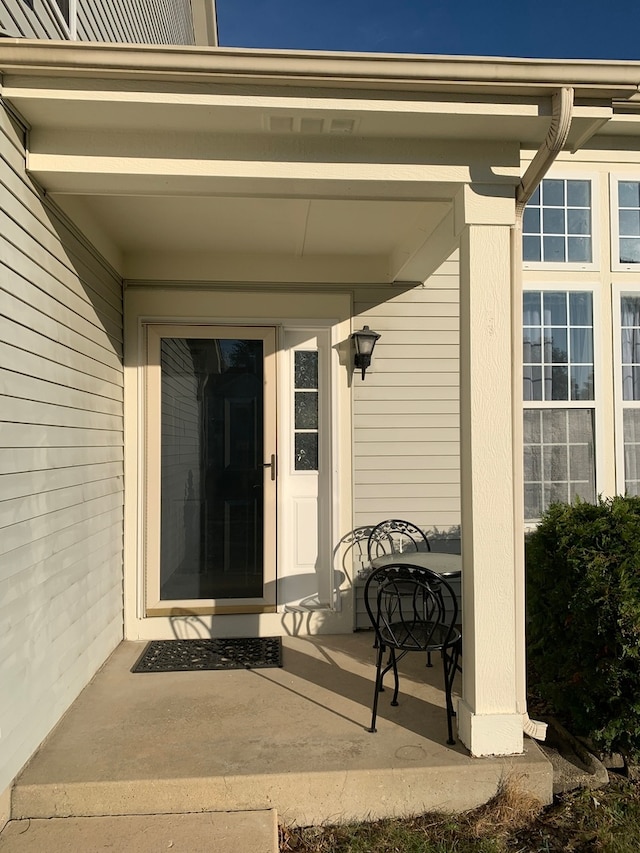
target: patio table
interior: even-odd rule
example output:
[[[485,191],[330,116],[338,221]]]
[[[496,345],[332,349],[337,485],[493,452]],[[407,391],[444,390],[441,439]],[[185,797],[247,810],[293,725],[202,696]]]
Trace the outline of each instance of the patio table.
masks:
[[[454,582],[455,587],[462,574],[462,555],[456,554],[422,551],[420,552],[407,552],[382,555],[373,559],[370,566],[358,573],[354,581],[354,631],[365,630],[372,628],[364,604],[364,588],[369,570],[390,564],[404,563],[430,569],[436,572],[446,579]]]
[[[461,577],[462,571],[462,556],[458,554],[441,553],[421,551],[422,552],[407,552],[382,555],[373,559],[370,567],[375,568],[391,564],[407,564],[429,569],[448,579]]]

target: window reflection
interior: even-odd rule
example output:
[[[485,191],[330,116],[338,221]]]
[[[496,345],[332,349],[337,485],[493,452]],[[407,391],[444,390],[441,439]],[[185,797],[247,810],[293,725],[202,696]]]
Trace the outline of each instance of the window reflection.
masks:
[[[588,292],[544,291],[530,291],[523,294],[523,387],[525,400],[594,400],[594,372],[592,295]],[[626,314],[640,317],[640,309],[627,305]],[[628,342],[624,351],[632,351]]]
[[[525,262],[588,263],[592,262],[592,241],[591,184],[589,180],[545,179],[531,198],[525,210],[523,220],[523,258]]]
[[[632,264],[640,263],[640,182],[634,181],[619,181],[618,186],[618,200],[619,262]]]
[[[314,350],[295,350],[294,355],[294,390],[293,394],[294,426],[294,470],[299,471],[317,471],[319,467],[319,431],[318,352]]]

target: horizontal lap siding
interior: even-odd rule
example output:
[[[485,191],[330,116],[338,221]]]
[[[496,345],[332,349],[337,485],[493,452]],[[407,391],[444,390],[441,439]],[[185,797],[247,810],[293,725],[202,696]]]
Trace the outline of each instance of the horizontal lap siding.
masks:
[[[12,36],[17,37],[44,39],[65,39],[64,29],[59,22],[52,9],[50,3],[45,0],[36,0],[31,4],[21,0],[0,0],[0,26]]]
[[[2,201],[0,237],[0,685],[0,792],[4,789],[122,637],[123,436],[122,283],[52,205],[45,203],[25,173],[22,135],[2,111],[0,115],[0,189]]]
[[[427,281],[426,286],[404,291],[390,287],[362,288],[354,293],[354,329],[367,324],[382,335],[375,348],[373,367],[363,381],[354,373],[354,504],[356,525],[367,525],[391,517],[405,518],[428,530],[458,535],[460,512],[459,399],[459,293],[457,260],[451,259]]]
[[[157,44],[182,45],[194,44],[194,36],[190,0],[111,0],[107,3],[96,0],[78,0],[78,39],[87,41]]]
[[[189,45],[194,44],[193,25],[190,0],[110,0],[106,3],[99,0],[77,0],[77,38],[82,41],[150,44]],[[60,23],[52,8],[56,0],[34,0],[33,4],[20,0],[0,0],[0,26],[13,37],[61,39],[68,38],[68,31]]]

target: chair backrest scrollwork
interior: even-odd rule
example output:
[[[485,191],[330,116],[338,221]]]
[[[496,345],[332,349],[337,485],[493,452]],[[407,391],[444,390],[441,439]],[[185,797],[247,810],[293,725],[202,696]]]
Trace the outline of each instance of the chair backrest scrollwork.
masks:
[[[400,519],[387,519],[373,527],[368,538],[367,548],[369,561],[386,554],[431,551],[430,545],[425,532],[411,522]]]

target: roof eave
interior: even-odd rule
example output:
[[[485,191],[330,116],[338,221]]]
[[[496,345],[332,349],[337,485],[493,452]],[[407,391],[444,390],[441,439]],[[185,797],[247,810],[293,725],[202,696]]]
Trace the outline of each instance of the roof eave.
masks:
[[[0,73],[11,73],[81,77],[139,78],[173,81],[268,84],[434,92],[487,93],[520,96],[538,96],[561,86],[573,86],[578,97],[626,99],[640,90],[640,62],[591,60],[560,60],[517,58],[348,53],[299,51],[252,50],[232,48],[150,46],[15,39],[1,39],[0,44]]]

